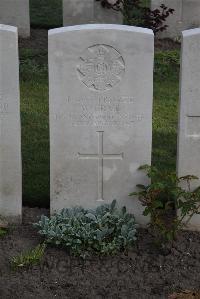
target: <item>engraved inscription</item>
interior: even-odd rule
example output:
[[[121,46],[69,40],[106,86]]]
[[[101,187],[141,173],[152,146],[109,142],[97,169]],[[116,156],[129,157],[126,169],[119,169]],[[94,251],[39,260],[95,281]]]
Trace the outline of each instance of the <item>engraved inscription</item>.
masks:
[[[128,96],[110,97],[112,96],[98,96],[100,97],[88,96],[90,97],[77,98],[67,97],[66,100],[67,106],[66,115],[62,109],[60,114],[58,113],[54,115],[56,120],[61,119],[67,119],[71,126],[91,126],[95,127],[118,126],[124,127],[131,126],[135,126],[136,122],[141,122],[145,117],[142,113],[138,113],[135,109],[135,105],[136,101],[134,97]]]
[[[136,115],[133,113],[119,113],[117,114],[113,112],[113,113],[96,113],[84,112],[84,110],[81,114],[71,113],[70,116],[71,125],[74,126],[130,126],[136,124],[134,123],[140,121],[144,118],[143,115]]]
[[[72,103],[70,104],[78,103],[91,102],[96,102],[99,104],[104,104],[108,103],[113,104],[117,103],[126,104],[131,104],[137,101],[136,100],[134,97],[128,96],[114,96],[116,97],[110,96],[98,96],[100,97],[92,96],[87,96],[85,97],[78,98],[72,97],[67,97],[66,100],[67,103]]]
[[[123,59],[120,53],[112,47],[108,45],[96,45],[89,47],[83,54],[81,58],[80,56],[79,64],[77,68],[79,79],[89,88],[96,91],[103,91],[108,90],[112,88],[120,82],[124,74],[125,70],[125,64]]]
[[[143,115],[137,115],[134,111],[134,99],[131,97],[120,97],[116,98],[110,97],[99,97],[97,98],[92,98],[85,101],[78,101],[80,102],[73,101],[73,105],[71,110],[71,112],[69,108],[69,114],[70,122],[72,126],[96,126],[94,127],[103,126],[131,126],[135,124],[135,122],[139,121],[143,119]]]
[[[98,201],[102,201],[104,200],[103,195],[103,189],[104,175],[103,171],[104,167],[104,160],[122,160],[124,155],[124,153],[116,154],[104,154],[104,143],[103,145],[104,138],[103,140],[104,134],[103,136],[104,132],[102,131],[97,131],[98,135],[98,153],[96,154],[84,154],[78,153],[78,158],[81,159],[85,159],[89,160],[93,159],[98,160]]]
[[[0,102],[0,114],[7,114],[8,112],[8,103],[4,103]]]
[[[3,98],[3,94],[1,92],[0,95],[0,117],[3,117],[8,114],[8,103],[4,102]]]

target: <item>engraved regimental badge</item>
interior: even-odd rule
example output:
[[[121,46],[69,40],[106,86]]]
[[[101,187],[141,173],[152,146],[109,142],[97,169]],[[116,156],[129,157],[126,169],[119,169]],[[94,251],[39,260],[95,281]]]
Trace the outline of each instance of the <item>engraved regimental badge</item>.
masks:
[[[95,45],[90,47],[83,53],[82,57],[80,57],[79,64],[77,68],[79,79],[84,83],[86,87],[96,91],[103,91],[108,90],[112,88],[120,82],[124,74],[125,70],[125,64],[122,55],[116,50],[112,47],[107,45]]]

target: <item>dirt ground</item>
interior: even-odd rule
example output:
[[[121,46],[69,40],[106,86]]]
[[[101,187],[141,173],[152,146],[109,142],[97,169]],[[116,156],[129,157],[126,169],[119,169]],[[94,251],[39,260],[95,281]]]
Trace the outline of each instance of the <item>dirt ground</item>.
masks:
[[[41,214],[48,214],[48,210],[35,208],[24,208],[23,225],[17,226],[11,228],[9,234],[0,239],[0,299],[7,299],[54,298],[87,298],[96,299],[110,298],[157,299],[168,298],[168,295],[174,292],[187,289],[191,290],[200,289],[200,233],[194,232],[182,232],[177,240],[174,244],[170,252],[159,252],[152,244],[152,238],[147,230],[140,230],[138,234],[138,240],[132,250],[126,255],[122,254],[118,256],[108,257],[92,257],[84,261],[78,258],[70,257],[66,251],[55,248],[47,248],[45,255],[41,263],[28,269],[22,269],[15,271],[11,270],[9,262],[10,258],[36,246],[42,240],[32,226],[31,222],[36,222]]]

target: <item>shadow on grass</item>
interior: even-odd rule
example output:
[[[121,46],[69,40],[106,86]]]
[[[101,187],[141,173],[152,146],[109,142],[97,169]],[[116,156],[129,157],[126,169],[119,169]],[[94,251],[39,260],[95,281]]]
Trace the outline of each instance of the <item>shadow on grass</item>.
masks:
[[[58,27],[62,27],[62,22],[63,24],[62,17],[62,0],[30,0],[30,9],[31,27],[34,28],[38,28],[49,29]]]
[[[171,171],[175,171],[176,169],[176,161],[177,141],[177,133],[173,132],[168,133],[163,131],[161,132],[154,132],[153,137],[153,145],[152,160],[152,164],[161,170],[163,169]]]

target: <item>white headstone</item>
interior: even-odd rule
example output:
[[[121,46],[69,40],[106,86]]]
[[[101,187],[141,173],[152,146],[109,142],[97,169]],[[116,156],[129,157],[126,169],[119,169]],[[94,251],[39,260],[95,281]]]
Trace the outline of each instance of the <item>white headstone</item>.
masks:
[[[51,213],[58,211],[65,207],[80,205],[84,207],[91,208],[103,203],[108,203],[116,198],[121,206],[126,205],[130,211],[135,213],[138,223],[145,224],[147,220],[142,214],[143,208],[137,199],[132,198],[127,195],[134,190],[137,183],[147,183],[148,181],[144,173],[138,170],[139,165],[151,164],[152,127],[153,51],[153,34],[151,30],[120,25],[83,25],[57,29],[49,31],[49,61],[50,95],[50,136],[51,158]]]
[[[93,0],[63,0],[63,24],[64,26],[69,25],[77,25],[81,24],[92,23],[93,17]]]
[[[91,0],[63,0],[63,22],[64,26],[71,25],[76,25],[94,23],[99,23],[118,24],[122,24],[123,22],[123,18],[120,12],[115,11],[111,9],[107,9],[102,7],[99,1]]]
[[[22,181],[21,158],[21,142],[20,119],[19,83],[19,73],[18,50],[18,41],[17,28],[0,24],[0,217],[4,217],[13,222],[17,222],[21,220],[22,200]]]
[[[25,38],[30,36],[30,23],[29,4],[29,0],[0,0],[0,23],[3,24],[10,25],[18,27],[19,36],[23,37]]]
[[[198,27],[200,26],[200,1],[198,0],[151,0],[151,8],[154,9],[159,8],[161,4],[165,4],[168,8],[171,8],[175,9],[174,13],[168,17],[166,23],[168,26],[167,30],[158,34],[159,38],[177,38],[181,36],[181,32],[184,30],[193,28]]]
[[[180,107],[179,118],[179,127],[177,171],[179,176],[192,175],[197,175],[200,179],[200,100],[200,60],[200,29],[194,29],[192,30],[184,31],[182,41],[182,56],[181,79]],[[192,229],[196,229],[200,230],[200,215],[194,217],[190,222],[188,227]],[[200,185],[200,180],[195,180],[191,187],[196,187]]]
[[[116,10],[104,8],[102,7],[100,2],[98,1],[94,1],[94,19],[93,23],[98,23],[103,24],[101,23],[110,24],[123,24],[123,17],[121,13],[121,12],[116,11]]]

